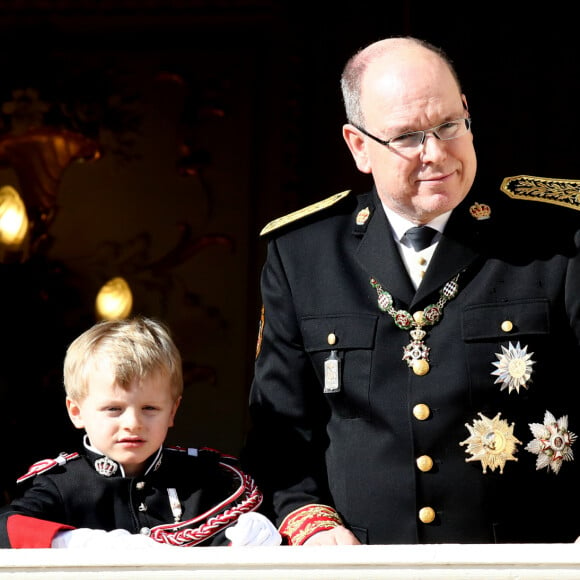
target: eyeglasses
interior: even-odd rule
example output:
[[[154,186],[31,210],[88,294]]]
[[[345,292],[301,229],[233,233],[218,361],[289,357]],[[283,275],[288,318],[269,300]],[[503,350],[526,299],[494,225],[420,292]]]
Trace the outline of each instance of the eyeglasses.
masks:
[[[396,151],[405,152],[410,152],[418,148],[424,144],[428,132],[431,133],[439,140],[446,141],[458,138],[468,133],[471,127],[471,118],[461,118],[452,121],[448,121],[429,129],[409,132],[404,133],[387,140],[383,140],[375,136],[368,132],[363,128],[355,125],[355,127],[365,135],[379,143]]]

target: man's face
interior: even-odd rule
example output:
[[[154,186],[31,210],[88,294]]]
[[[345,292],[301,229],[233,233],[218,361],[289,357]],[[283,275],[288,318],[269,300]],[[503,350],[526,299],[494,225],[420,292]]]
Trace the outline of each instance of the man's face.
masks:
[[[408,152],[401,152],[383,145],[364,135],[351,125],[345,125],[343,134],[360,171],[372,174],[380,198],[388,207],[411,221],[424,223],[456,207],[466,196],[474,181],[476,170],[476,159],[471,131],[453,140],[443,141],[428,132],[424,144]],[[422,49],[408,49],[370,64],[364,78],[361,96],[365,130],[386,141],[408,131],[426,130],[445,122],[467,117],[467,104],[447,66],[436,56]]]

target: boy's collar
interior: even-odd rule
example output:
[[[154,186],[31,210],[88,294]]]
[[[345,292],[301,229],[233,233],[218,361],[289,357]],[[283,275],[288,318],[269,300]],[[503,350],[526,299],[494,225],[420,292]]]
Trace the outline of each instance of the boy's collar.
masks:
[[[88,435],[83,436],[83,443],[86,453],[96,472],[106,477],[126,477],[124,469],[122,465],[104,454],[90,443]],[[162,455],[163,447],[161,446],[156,453],[150,456],[146,462],[146,469],[141,477],[145,477],[152,471],[156,471],[160,466],[162,462]]]

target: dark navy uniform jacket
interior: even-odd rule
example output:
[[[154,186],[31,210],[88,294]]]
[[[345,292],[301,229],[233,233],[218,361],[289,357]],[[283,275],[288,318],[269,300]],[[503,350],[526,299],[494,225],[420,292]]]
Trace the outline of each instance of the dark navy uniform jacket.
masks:
[[[229,545],[224,533],[225,528],[234,523],[241,513],[255,510],[261,503],[261,494],[250,478],[239,470],[235,459],[209,449],[163,448],[151,458],[146,473],[140,477],[124,477],[120,465],[86,447],[81,453],[62,454],[54,460],[41,461],[32,466],[29,472],[18,480],[23,494],[0,512],[0,547],[49,547],[53,536],[59,530],[75,528],[89,528],[105,530],[124,529],[134,533],[146,534],[163,543],[186,546],[203,545]],[[171,497],[175,498],[173,511],[171,507]]]
[[[376,192],[359,195],[352,193],[324,208],[279,226],[271,232],[261,282],[264,309],[250,403],[253,424],[243,456],[279,523],[290,513],[312,503],[332,506],[361,542],[374,544],[533,542],[573,542],[580,533],[580,442],[574,443],[574,434],[580,432],[580,213],[565,205],[580,207],[578,182],[567,197],[551,190],[529,200],[515,199],[496,190],[474,190],[453,212],[418,291],[412,286]],[[437,302],[442,287],[459,273],[457,296],[445,304],[441,321],[426,330],[431,370],[424,376],[415,375],[401,356],[411,339],[378,304],[371,277],[392,295],[394,307],[413,313]],[[530,424],[544,425],[547,411],[559,421],[560,435],[572,432],[558,471],[537,461],[547,460],[562,438],[536,443],[545,453],[525,449],[535,439]],[[341,362],[339,392],[324,393],[324,363],[334,349]],[[531,369],[530,379],[517,389],[497,380],[498,363],[511,379]],[[485,220],[471,214],[477,203],[492,210]]]

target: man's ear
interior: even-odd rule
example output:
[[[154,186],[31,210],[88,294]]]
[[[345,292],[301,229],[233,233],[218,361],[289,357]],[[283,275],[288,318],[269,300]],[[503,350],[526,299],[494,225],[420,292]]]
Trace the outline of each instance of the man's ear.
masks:
[[[84,428],[84,420],[83,422],[80,406],[77,402],[67,396],[66,401],[66,406],[69,417],[71,421],[76,428],[80,429]]]
[[[462,93],[461,97],[464,110],[468,112],[468,108],[466,96],[463,94]]]
[[[371,173],[371,166],[367,152],[367,145],[365,140],[359,131],[352,124],[345,124],[343,127],[343,137],[353,157],[357,167],[361,172],[367,174]]]

